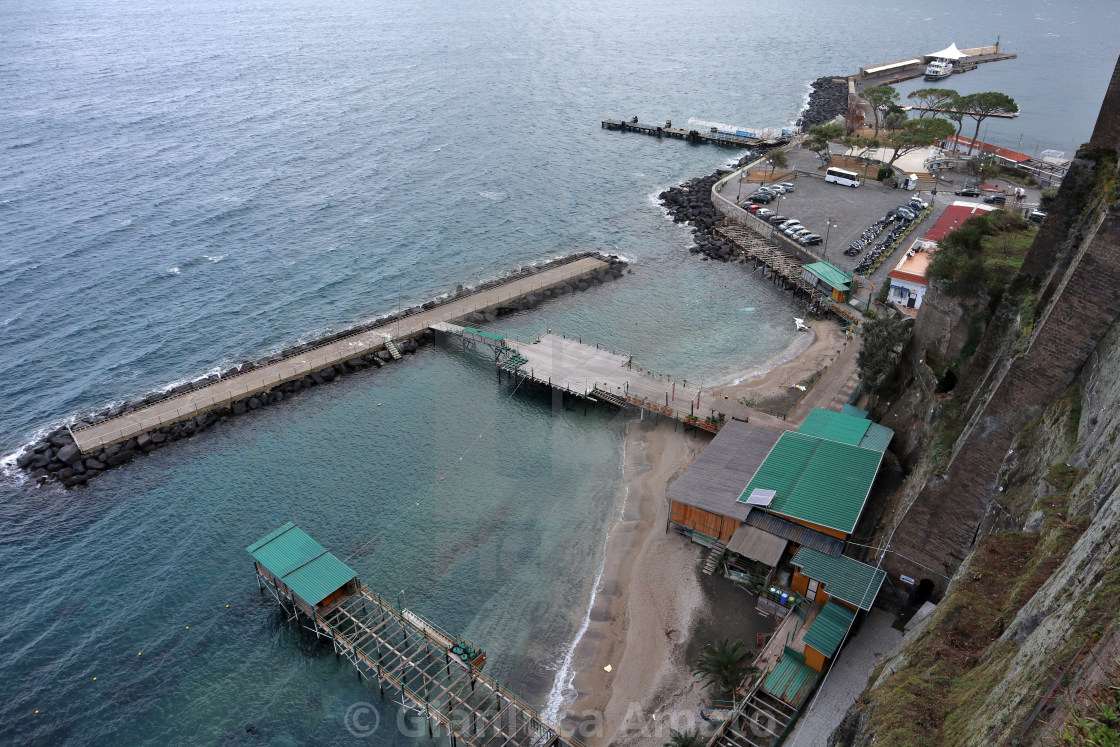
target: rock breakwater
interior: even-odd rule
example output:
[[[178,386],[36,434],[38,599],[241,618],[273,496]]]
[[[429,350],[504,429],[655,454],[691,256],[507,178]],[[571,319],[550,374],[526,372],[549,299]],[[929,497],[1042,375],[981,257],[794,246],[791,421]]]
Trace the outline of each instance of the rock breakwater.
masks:
[[[829,122],[839,115],[845,114],[848,110],[848,83],[846,78],[840,77],[822,77],[812,82],[808,107],[802,112],[800,123],[803,130],[808,130],[809,127]]]
[[[466,297],[583,257],[593,256],[607,263],[606,267],[552,287],[538,290],[471,313],[463,321],[474,324],[485,324],[505,315],[534,308],[548,299],[585,291],[596,285],[620,278],[628,270],[626,261],[616,256],[588,252],[570,256],[539,265],[525,266],[506,276],[484,282],[472,288],[457,285],[455,290],[421,304],[281,351],[259,359],[246,361],[219,374],[212,374],[75,418],[21,449],[16,456],[15,465],[39,483],[58,482],[69,488],[83,485],[106,470],[121,465],[170,443],[194,436],[234,417],[279,403],[304,390],[328,384],[347,374],[370,368],[380,368],[395,361],[390,352],[383,348],[310,372],[304,377],[282,383],[273,388],[149,431],[91,453],[82,454],[70,431],[128,414],[152,404],[308,351],[331,342],[368,331],[454,300]],[[423,333],[394,342],[402,356],[409,356],[433,339],[432,333],[427,329]]]

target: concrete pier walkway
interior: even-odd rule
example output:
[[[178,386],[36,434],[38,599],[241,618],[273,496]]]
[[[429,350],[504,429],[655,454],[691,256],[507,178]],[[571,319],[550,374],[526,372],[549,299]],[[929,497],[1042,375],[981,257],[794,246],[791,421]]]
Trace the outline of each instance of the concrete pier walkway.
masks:
[[[510,282],[459,298],[369,330],[351,335],[303,352],[156,402],[89,426],[73,430],[74,439],[82,453],[87,454],[169,424],[192,418],[204,412],[271,389],[279,385],[384,347],[389,340],[410,338],[427,330],[432,324],[462,319],[474,312],[509,303],[535,292],[585,277],[597,271],[609,268],[607,263],[593,256],[581,256],[571,261]]]

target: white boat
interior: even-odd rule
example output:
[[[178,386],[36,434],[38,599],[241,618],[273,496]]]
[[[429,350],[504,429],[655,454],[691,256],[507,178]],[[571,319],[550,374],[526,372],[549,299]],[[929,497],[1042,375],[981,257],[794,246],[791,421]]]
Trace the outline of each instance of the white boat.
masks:
[[[926,56],[931,61],[928,65],[925,72],[925,80],[941,80],[949,77],[953,73],[954,63],[969,57],[965,53],[958,49],[954,42],[949,47]]]
[[[953,71],[953,63],[945,59],[936,59],[928,65],[925,71],[924,80],[931,81],[941,80],[950,77]]]

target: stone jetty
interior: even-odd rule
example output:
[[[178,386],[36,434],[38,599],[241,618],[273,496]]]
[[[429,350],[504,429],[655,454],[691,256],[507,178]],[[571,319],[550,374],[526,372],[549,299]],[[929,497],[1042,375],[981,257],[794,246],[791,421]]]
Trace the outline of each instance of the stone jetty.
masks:
[[[264,358],[245,362],[220,374],[214,374],[82,416],[24,447],[16,456],[15,465],[40,483],[56,481],[67,487],[81,486],[99,474],[167,444],[196,435],[234,417],[281,402],[304,390],[325,385],[349,373],[384,366],[414,353],[433,338],[426,319],[434,314],[475,324],[489,323],[504,315],[536,307],[548,299],[579,292],[623,276],[628,264],[617,256],[583,253],[539,265],[523,267],[507,276],[467,288],[459,284],[454,291],[405,310],[283,350]],[[119,437],[88,437],[94,430],[117,433]],[[265,371],[277,371],[277,378],[263,375]],[[394,329],[403,333],[395,340]],[[257,379],[276,383],[258,384]],[[212,401],[211,407],[197,404]]]

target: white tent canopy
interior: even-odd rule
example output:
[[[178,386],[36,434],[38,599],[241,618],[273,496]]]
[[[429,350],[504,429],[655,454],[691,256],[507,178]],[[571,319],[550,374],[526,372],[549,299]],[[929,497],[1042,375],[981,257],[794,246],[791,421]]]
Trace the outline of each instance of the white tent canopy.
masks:
[[[956,44],[954,43],[945,49],[926,56],[933,58],[938,58],[953,61],[965,58],[969,56],[958,49]]]

